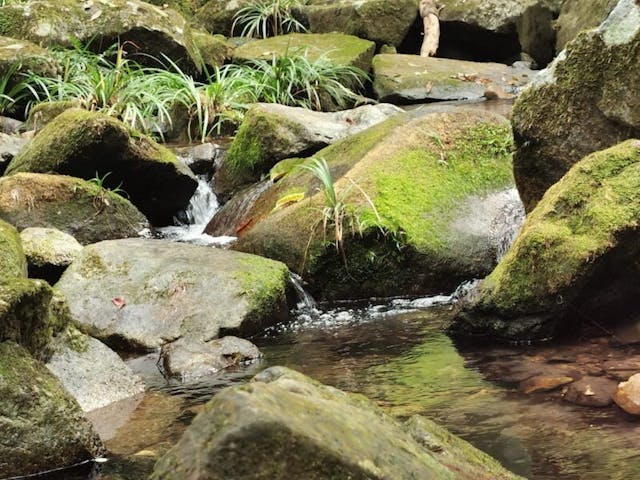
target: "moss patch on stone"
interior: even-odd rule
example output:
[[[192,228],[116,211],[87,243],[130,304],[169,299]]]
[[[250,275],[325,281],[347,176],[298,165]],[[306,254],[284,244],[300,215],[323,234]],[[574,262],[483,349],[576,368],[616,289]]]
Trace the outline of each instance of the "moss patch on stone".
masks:
[[[0,282],[15,277],[27,277],[27,265],[20,238],[18,231],[11,225],[0,219]]]

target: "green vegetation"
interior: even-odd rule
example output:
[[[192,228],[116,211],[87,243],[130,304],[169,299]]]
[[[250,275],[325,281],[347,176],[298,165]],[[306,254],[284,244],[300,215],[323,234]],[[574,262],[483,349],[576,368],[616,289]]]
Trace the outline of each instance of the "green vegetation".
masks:
[[[305,26],[296,19],[291,10],[302,5],[301,0],[256,0],[240,10],[236,13],[232,27],[232,33],[237,26],[242,27],[241,36],[246,37],[253,37],[266,38],[270,36],[275,36],[291,32],[307,31]]]

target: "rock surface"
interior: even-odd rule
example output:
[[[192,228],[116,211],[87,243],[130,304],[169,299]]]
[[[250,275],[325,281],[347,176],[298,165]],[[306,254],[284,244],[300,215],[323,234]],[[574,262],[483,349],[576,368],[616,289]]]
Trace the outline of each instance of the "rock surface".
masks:
[[[55,377],[48,371],[44,365],[30,357],[25,350],[14,343],[5,341],[0,343],[0,429],[3,433],[0,437],[0,476],[5,477],[33,474],[54,468],[64,467],[93,458],[101,453],[101,444],[90,423],[85,419],[79,406],[67,393]]]
[[[20,230],[33,227],[54,228],[72,236],[82,244],[94,243],[101,240],[118,238],[135,237],[148,223],[143,214],[128,200],[93,183],[67,176],[31,173],[19,173],[9,176],[0,178],[0,218],[14,225]]]
[[[203,342],[198,342],[182,339],[163,345],[161,352],[161,360],[166,376],[171,377],[177,377],[183,380],[189,380],[216,373],[231,366],[254,362],[262,357],[262,353],[253,343],[237,337],[226,336],[219,339]]]
[[[11,135],[4,133],[0,133],[0,175],[2,175],[10,162],[30,140],[27,138],[16,135]]]
[[[197,186],[197,182],[191,171],[176,159],[175,155],[149,138],[130,129],[121,122],[107,115],[78,109],[71,109],[63,112],[44,127],[31,143],[26,146],[12,161],[7,168],[6,175],[22,172],[47,173],[54,172],[87,179],[97,179],[105,187],[115,189],[121,188],[154,225],[171,224],[174,213],[187,205]]]
[[[0,283],[8,280],[14,277],[27,277],[27,263],[20,237],[16,229],[7,222],[0,220]]]
[[[597,377],[585,377],[570,384],[564,394],[564,399],[572,403],[583,406],[598,407],[605,407],[612,404],[613,400],[612,396],[616,390],[616,382],[607,378]]]
[[[70,265],[73,260],[78,257],[82,249],[82,245],[72,236],[56,229],[35,227],[31,227],[21,231],[20,235],[25,255],[30,266],[41,267],[49,266],[64,267]]]
[[[613,399],[618,406],[628,413],[635,415],[640,415],[640,374],[633,374],[626,382],[622,382],[618,385],[617,389],[613,395]]]
[[[82,330],[112,346],[120,348],[150,350],[182,337],[206,342],[226,332],[255,332],[279,320],[286,309],[285,288],[289,272],[283,264],[251,255],[159,240],[126,239],[101,242],[85,247],[81,256],[65,272],[56,286],[66,295],[75,322]]]
[[[295,478],[318,479],[448,478],[510,479],[520,478],[503,469],[495,460],[425,419],[413,419],[406,427],[387,416],[364,397],[347,393],[319,384],[296,372],[280,367],[273,367],[258,375],[247,385],[229,388],[215,396],[195,419],[176,446],[157,462],[151,479],[248,479],[269,478],[274,480]]]
[[[639,254],[636,233],[640,211],[640,140],[629,140],[612,148],[592,154],[576,164],[559,182],[549,189],[538,205],[528,216],[519,236],[494,271],[463,301],[453,330],[461,334],[518,340],[547,338],[572,329],[581,311],[590,321],[606,322],[617,317],[622,318],[626,310],[633,309],[633,299],[640,293],[634,280],[638,274],[637,259]]]
[[[389,104],[368,105],[349,110],[330,113],[313,111],[303,108],[261,103],[253,106],[247,113],[228,151],[224,162],[216,175],[215,187],[217,193],[226,194],[243,184],[256,181],[280,160],[292,157],[307,156],[341,139],[352,135],[403,111],[399,108]]]
[[[135,45],[134,53],[143,53],[161,59],[163,54],[184,68],[194,71],[200,71],[199,53],[191,34],[190,26],[181,15],[171,9],[163,9],[140,0],[94,0],[87,2],[80,2],[76,0],[35,0],[27,2],[11,2],[0,8],[0,34],[36,43],[41,45],[71,47],[74,39],[83,43],[89,42],[93,45],[107,47],[119,41],[121,45]],[[137,60],[145,62],[144,56],[140,56]]]
[[[53,76],[56,72],[57,66],[55,61],[47,50],[31,42],[5,36],[0,36],[0,75],[3,77],[9,74],[13,74],[30,71],[46,76]],[[17,68],[17,71],[11,71]]]
[[[47,361],[47,367],[58,379],[67,391],[78,403],[83,411],[87,412],[104,407],[124,399],[143,393],[145,389],[143,382],[122,360],[117,354],[99,341],[72,329],[71,329],[56,339],[53,356]]]
[[[626,138],[640,138],[640,64],[637,60],[637,52],[640,45],[640,7],[635,0],[619,0],[617,6],[599,28],[583,34],[567,45],[565,51],[545,70],[540,73],[530,87],[523,92],[514,106],[512,121],[517,148],[514,159],[514,172],[519,190],[528,212],[532,210],[548,188],[562,177],[575,163],[588,154],[615,145]]]
[[[606,18],[619,0],[565,0],[563,4],[558,18],[556,22],[557,37],[556,44],[556,51],[559,52],[582,31],[594,28],[601,24]]]
[[[309,172],[299,168],[293,169],[275,184],[262,189],[235,229],[241,236],[233,248],[284,261],[293,270],[303,274],[309,282],[313,293],[326,298],[360,298],[364,295],[389,296],[398,294],[452,291],[463,280],[484,275],[495,263],[498,241],[491,225],[501,224],[502,209],[491,205],[497,198],[509,202],[509,196],[494,196],[512,185],[509,149],[511,144],[510,128],[504,118],[490,113],[468,110],[430,114],[414,119],[409,115],[399,115],[317,152],[317,157],[326,159],[338,198],[342,198],[348,209],[348,217],[343,221],[347,269],[333,245],[327,245],[326,239],[335,237],[331,225],[323,232],[323,209],[327,204],[320,182]],[[488,207],[478,216],[479,205]],[[362,236],[357,230],[362,225]],[[473,222],[465,221],[473,216]]]
[[[533,77],[534,72],[526,68],[516,68],[496,63],[484,63],[440,58],[393,54],[379,54],[373,58],[373,86],[376,97],[381,101],[388,102],[412,103],[439,100],[470,100],[484,98],[513,98]]]

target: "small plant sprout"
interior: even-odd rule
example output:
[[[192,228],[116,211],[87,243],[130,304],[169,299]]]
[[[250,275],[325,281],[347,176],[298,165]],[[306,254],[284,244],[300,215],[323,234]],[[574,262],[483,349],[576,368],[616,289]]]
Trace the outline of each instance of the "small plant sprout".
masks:
[[[93,199],[93,205],[97,212],[100,213],[106,208],[110,206],[108,195],[110,193],[119,195],[124,197],[128,197],[128,195],[122,188],[122,181],[115,188],[109,188],[105,186],[105,182],[112,172],[108,172],[101,176],[96,170],[95,176],[87,181],[100,189]]]

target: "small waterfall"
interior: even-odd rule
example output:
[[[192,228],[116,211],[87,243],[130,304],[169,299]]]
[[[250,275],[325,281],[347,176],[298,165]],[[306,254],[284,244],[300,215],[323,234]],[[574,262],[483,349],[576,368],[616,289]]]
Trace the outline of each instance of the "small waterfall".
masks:
[[[503,196],[503,202],[498,213],[493,219],[490,228],[495,248],[496,261],[499,261],[506,253],[516,238],[521,228],[525,218],[525,212],[523,204],[516,189],[513,188],[498,194]]]
[[[226,236],[214,237],[204,233],[205,228],[218,210],[219,206],[218,200],[213,190],[211,182],[207,175],[201,175],[197,177],[198,181],[198,186],[187,208],[174,217],[175,226],[163,227],[155,230],[155,234],[161,238],[165,238],[171,240],[208,246],[227,246],[235,241],[236,237]]]
[[[309,312],[318,311],[316,302],[312,296],[304,289],[303,285],[303,281],[302,277],[297,274],[290,272],[290,279],[291,283],[295,290],[297,294],[299,301],[297,305],[297,310],[305,310]]]

